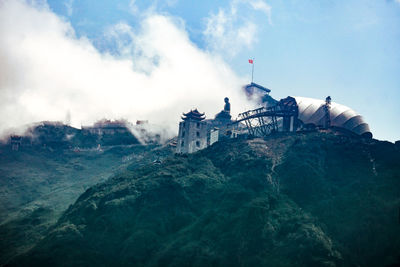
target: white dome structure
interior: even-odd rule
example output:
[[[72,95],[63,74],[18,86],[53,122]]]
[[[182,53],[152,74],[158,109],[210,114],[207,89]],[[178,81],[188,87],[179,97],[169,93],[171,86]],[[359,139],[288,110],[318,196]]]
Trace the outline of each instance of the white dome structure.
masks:
[[[362,116],[356,113],[355,111],[348,107],[337,103],[332,102],[330,110],[330,124],[331,126],[343,128],[348,130],[359,135],[372,136],[369,126],[364,120]],[[302,97],[293,97],[296,101],[298,108],[298,119],[304,124],[312,124],[316,126],[320,126],[324,125],[325,115],[324,105],[325,107],[325,101],[317,99]]]

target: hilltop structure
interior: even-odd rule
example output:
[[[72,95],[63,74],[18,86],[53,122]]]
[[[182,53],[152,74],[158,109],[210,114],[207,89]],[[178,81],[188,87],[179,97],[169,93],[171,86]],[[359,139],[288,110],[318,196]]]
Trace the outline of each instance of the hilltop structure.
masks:
[[[268,107],[276,105],[278,101],[272,98],[270,95],[271,90],[256,83],[253,82],[249,84],[244,86],[243,89],[248,99],[249,99],[255,102],[259,105]]]
[[[350,108],[340,104],[333,102],[330,96],[326,97],[325,101],[311,98],[301,97],[293,97],[289,96],[278,101],[271,97],[269,94],[271,90],[253,82],[243,87],[243,89],[248,98],[258,103],[261,107],[240,113],[236,120],[231,119],[229,99],[226,96],[224,109],[216,115],[214,119],[206,120],[204,113],[199,113],[196,109],[184,114],[183,120],[179,126],[179,131],[177,149],[177,153],[192,153],[202,149],[224,138],[234,138],[239,135],[243,135],[259,137],[266,136],[274,132],[288,132],[322,130],[326,130],[333,131],[339,134],[356,135],[368,138],[372,138],[372,134],[368,125],[363,118],[363,117]]]
[[[192,153],[207,147],[207,125],[205,121],[205,114],[199,112],[196,108],[187,113],[184,113],[182,119],[183,120],[179,125],[179,130],[177,146],[177,153]]]
[[[205,148],[222,139],[232,137],[235,133],[234,129],[238,126],[232,123],[230,111],[231,107],[228,97],[225,97],[224,102],[225,102],[224,109],[216,115],[214,119],[206,119],[205,114],[200,112],[196,109],[195,109],[183,114],[182,120],[179,124],[179,129],[176,153],[192,153]]]
[[[264,106],[254,110],[250,110],[239,114],[239,118],[235,123],[245,123],[249,134],[253,136],[264,136],[274,132],[282,131],[289,132],[308,130],[328,129],[345,134],[353,134],[368,138],[372,138],[372,134],[368,125],[363,118],[363,117],[348,107],[331,101],[331,97],[328,96],[325,101],[311,98],[301,97],[289,97],[280,100],[274,106],[268,107]]]

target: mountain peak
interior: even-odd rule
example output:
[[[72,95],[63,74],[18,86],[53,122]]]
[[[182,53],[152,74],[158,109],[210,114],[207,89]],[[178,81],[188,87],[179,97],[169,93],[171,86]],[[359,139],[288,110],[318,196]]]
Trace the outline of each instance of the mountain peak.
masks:
[[[361,265],[390,264],[398,251],[399,243],[391,238],[400,234],[396,218],[400,181],[394,175],[399,173],[400,152],[394,144],[323,133],[273,135],[263,139],[233,139],[219,142],[206,149],[190,155],[176,155],[167,159],[160,165],[148,165],[139,169],[127,171],[89,189],[66,211],[52,231],[31,252],[16,260],[16,264],[72,264],[78,261],[90,265],[98,264],[103,265],[216,265],[277,266],[298,265],[302,266],[356,264]],[[385,212],[379,207],[383,200],[386,205]],[[379,220],[378,224],[365,224],[370,220]],[[353,253],[357,247],[359,253]],[[368,253],[373,249],[375,254]]]

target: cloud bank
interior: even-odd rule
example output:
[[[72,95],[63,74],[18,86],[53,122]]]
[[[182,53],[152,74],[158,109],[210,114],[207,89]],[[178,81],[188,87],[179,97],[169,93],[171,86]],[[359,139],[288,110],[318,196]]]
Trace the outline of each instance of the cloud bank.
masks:
[[[53,13],[46,4],[30,4],[23,1],[0,1],[0,2],[0,133],[6,129],[37,121],[50,120],[70,120],[72,126],[88,125],[101,118],[126,118],[131,121],[139,119],[147,119],[156,124],[160,124],[175,131],[182,112],[196,107],[210,118],[223,108],[223,99],[226,95],[231,99],[233,116],[252,105],[244,97],[240,88],[245,82],[233,72],[221,58],[198,48],[188,38],[183,22],[164,15],[150,14],[144,17],[139,29],[132,29],[129,25],[121,23],[109,29],[106,35],[117,43],[119,52],[115,55],[99,52],[87,38],[77,38],[69,22]]]

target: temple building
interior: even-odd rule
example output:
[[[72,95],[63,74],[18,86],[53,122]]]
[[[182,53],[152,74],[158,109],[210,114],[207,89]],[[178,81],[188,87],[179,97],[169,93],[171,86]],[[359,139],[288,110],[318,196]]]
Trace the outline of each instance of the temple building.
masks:
[[[193,153],[199,150],[203,149],[207,147],[207,123],[203,120],[205,120],[205,114],[200,112],[196,109],[195,109],[183,114],[182,120],[179,124],[179,129],[177,146],[176,153]]]
[[[216,115],[214,119],[206,119],[204,113],[200,113],[197,109],[195,109],[183,114],[182,120],[179,125],[178,139],[176,153],[192,153],[205,148],[222,139],[227,138],[232,138],[233,128],[238,126],[234,125],[230,113],[231,108],[229,98],[225,96],[224,103],[225,101],[224,109]]]

